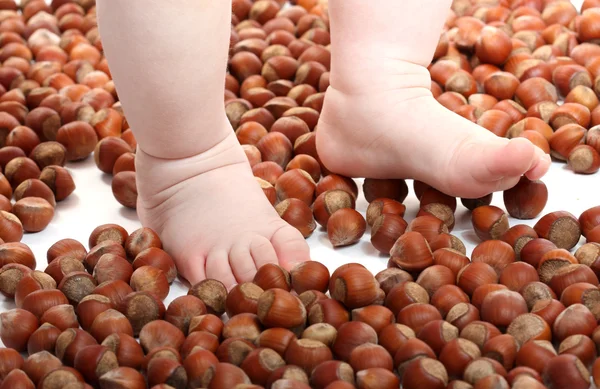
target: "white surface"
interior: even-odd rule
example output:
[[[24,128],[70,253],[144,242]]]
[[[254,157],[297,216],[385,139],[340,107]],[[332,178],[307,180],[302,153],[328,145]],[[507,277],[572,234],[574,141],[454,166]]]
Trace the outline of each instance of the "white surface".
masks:
[[[22,241],[30,246],[36,257],[39,271],[46,268],[46,251],[56,241],[65,238],[72,238],[80,241],[87,247],[88,236],[96,226],[106,223],[120,224],[130,232],[141,226],[134,211],[121,207],[113,197],[110,186],[111,178],[97,169],[91,157],[84,161],[67,165],[73,174],[77,189],[67,200],[58,204],[55,217],[47,229],[39,233],[25,235]],[[577,216],[586,209],[600,204],[600,174],[588,176],[576,175],[567,169],[565,164],[554,162],[550,172],[543,180],[549,188],[549,200],[543,214],[558,210],[566,210]],[[370,244],[369,230],[359,243],[352,246],[333,250],[325,232],[319,227],[308,240],[311,250],[312,258],[325,264],[332,270],[345,263],[358,261],[375,273],[386,267],[388,256],[380,255]],[[456,226],[453,232],[465,242],[469,254],[478,241],[472,230],[469,212],[459,203],[456,215]],[[405,202],[407,208],[406,219],[410,222],[418,210],[418,203],[412,191],[412,181],[408,182],[411,193]],[[165,303],[169,302],[177,296],[187,293],[187,287],[176,281],[171,288],[171,292]],[[14,307],[14,302],[0,295],[0,312]],[[367,204],[362,195],[357,204],[357,209],[364,214]],[[504,208],[501,193],[496,193],[493,204]],[[579,8],[583,0],[571,1]],[[512,225],[524,222],[510,219]],[[537,219],[525,223],[533,226]]]

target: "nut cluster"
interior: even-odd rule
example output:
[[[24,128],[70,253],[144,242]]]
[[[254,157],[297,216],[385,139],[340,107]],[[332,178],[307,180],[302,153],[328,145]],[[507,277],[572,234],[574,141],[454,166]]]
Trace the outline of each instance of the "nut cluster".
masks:
[[[488,236],[467,258],[462,241],[445,232],[419,231],[416,223],[393,244],[389,268],[374,275],[359,263],[344,264],[332,273],[318,261],[299,264],[289,272],[274,263],[260,267],[252,282],[241,283],[229,291],[217,280],[203,280],[166,306],[163,302],[177,273],[173,259],[161,249],[161,241],[151,229],[142,228],[130,234],[117,224],[101,225],[91,232],[87,249],[80,242],[66,238],[48,248],[46,271],[36,271],[34,254],[22,243],[1,244],[0,292],[15,299],[16,309],[0,313],[0,338],[7,348],[0,349],[0,387],[53,388],[242,388],[402,388],[588,388],[591,379],[600,384],[600,338],[599,243],[586,243],[572,255],[570,239],[595,230],[600,224],[600,207],[587,210],[578,219],[563,211],[544,215],[533,229],[522,224],[500,230],[504,216],[484,205],[475,208],[474,217],[481,213],[480,228]],[[440,246],[433,252],[428,240]]]
[[[217,280],[203,280],[166,306],[163,302],[178,271],[155,232],[144,227],[130,234],[117,224],[100,225],[90,234],[88,246],[66,238],[48,248],[46,270],[37,272],[33,251],[19,241],[23,233],[41,230],[51,221],[55,204],[75,189],[64,162],[81,160],[93,153],[98,169],[113,176],[112,190],[119,203],[134,209],[137,197],[134,161],[135,140],[118,101],[97,30],[94,0],[15,1],[0,0],[0,129],[0,200],[0,292],[14,300],[17,308],[0,314],[0,388],[81,389],[294,388],[340,389],[436,388],[589,388],[591,381],[600,387],[600,289],[600,207],[590,208],[577,217],[563,210],[546,214],[532,227],[522,224],[510,226],[508,217],[533,220],[543,212],[549,192],[543,182],[524,179],[503,194],[507,213],[491,204],[492,196],[460,200],[471,211],[473,230],[482,241],[468,257],[463,242],[452,234],[458,200],[416,181],[413,188],[421,204],[416,219],[404,220],[408,187],[404,180],[365,179],[362,190],[369,204],[365,218],[354,209],[359,190],[352,179],[327,172],[316,151],[314,133],[330,78],[329,22],[325,0],[300,0],[285,9],[281,0],[233,0],[231,47],[224,99],[227,116],[246,153],[257,181],[281,217],[307,237],[321,224],[334,248],[356,243],[370,226],[372,246],[389,256],[389,267],[374,276],[360,264],[346,264],[331,272],[319,262],[306,262],[288,271],[272,263],[259,269],[252,282],[241,283],[229,291]],[[600,1],[586,0],[580,13],[567,1],[455,0],[431,66],[432,92],[441,104],[501,137],[525,137],[578,173],[592,174],[600,168],[600,55],[599,42]],[[576,249],[582,235],[588,242]]]

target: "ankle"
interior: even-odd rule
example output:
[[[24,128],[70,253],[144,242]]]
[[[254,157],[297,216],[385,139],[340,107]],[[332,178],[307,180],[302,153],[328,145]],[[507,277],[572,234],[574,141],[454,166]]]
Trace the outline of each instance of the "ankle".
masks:
[[[207,153],[214,149],[218,149],[219,145],[227,140],[234,133],[223,108],[222,112],[207,114],[201,112],[191,115],[195,116],[194,121],[183,117],[181,123],[176,119],[172,121],[171,128],[160,128],[162,133],[159,137],[155,135],[158,129],[147,130],[135,133],[138,144],[138,149],[142,151],[147,155],[160,160],[178,160],[190,158]]]
[[[427,69],[423,66],[402,60],[390,58],[376,61],[370,58],[361,57],[357,57],[350,61],[332,62],[330,86],[336,90],[349,95],[405,89],[418,89],[430,91],[431,83],[430,75]]]
[[[136,155],[136,169],[139,191],[143,194],[156,194],[199,175],[225,167],[240,164],[248,164],[247,159],[232,131],[231,134],[211,148],[195,155],[176,158],[162,158],[148,153],[142,148],[138,148]]]

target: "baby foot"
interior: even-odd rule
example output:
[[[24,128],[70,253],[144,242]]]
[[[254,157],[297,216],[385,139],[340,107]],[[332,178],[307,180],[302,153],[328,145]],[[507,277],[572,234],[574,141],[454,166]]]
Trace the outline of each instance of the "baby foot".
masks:
[[[309,248],[302,235],[280,218],[255,181],[245,155],[238,143],[233,131],[229,129],[231,135],[208,151],[192,157],[172,160],[158,159],[139,150],[136,157],[138,196],[138,213],[143,225],[154,229],[161,236],[164,247],[175,257],[180,274],[193,284],[205,278],[221,280],[228,288],[235,284],[252,280],[257,268],[267,263],[278,263],[288,270],[299,262],[309,260]]]
[[[525,139],[509,139],[501,138],[446,109],[433,98],[429,89],[430,77],[425,67],[402,61],[381,67],[394,72],[375,72],[367,85],[347,84],[335,78],[333,72],[317,131],[317,150],[324,165],[333,172],[353,177],[386,178],[412,178],[425,182],[450,195],[474,198],[513,187],[523,174],[532,179],[538,179],[546,173],[551,163],[549,156]]]

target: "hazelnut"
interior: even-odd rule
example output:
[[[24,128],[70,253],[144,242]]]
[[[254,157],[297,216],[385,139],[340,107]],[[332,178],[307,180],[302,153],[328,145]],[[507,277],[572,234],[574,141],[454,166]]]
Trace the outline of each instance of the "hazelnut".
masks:
[[[530,313],[524,313],[514,318],[509,326],[508,325],[507,333],[513,336],[519,345],[522,345],[531,340],[544,340],[551,341],[551,333],[549,325],[545,320],[536,314]]]
[[[54,195],[52,191],[46,184],[41,181],[37,179],[29,179],[24,181],[15,189],[14,194],[15,200],[18,201],[24,198],[29,197],[36,197],[45,199],[52,207],[56,207],[56,203]]]
[[[240,337],[254,342],[258,337],[262,331],[262,326],[260,321],[256,315],[251,313],[241,313],[231,318],[225,323],[222,334],[223,338],[228,339],[226,338]]]
[[[40,319],[40,324],[49,323],[53,325],[59,329],[59,330],[63,331],[69,328],[79,328],[78,320],[74,310],[73,306],[69,305],[58,305],[49,309],[44,313]]]
[[[116,174],[113,178],[111,185],[112,191],[115,198],[120,204],[131,209],[135,209],[137,205],[137,197],[138,195],[136,183],[136,176],[135,172],[129,171],[124,171]]]
[[[384,389],[391,389],[399,386],[400,382],[396,375],[385,369],[379,368],[372,368],[361,371],[356,374],[357,386],[360,389],[373,389],[377,388]]]
[[[40,170],[35,162],[29,158],[25,157],[18,157],[13,159],[5,165],[4,173],[8,181],[9,181],[13,188],[15,188],[24,181],[31,178],[38,178],[40,175]]]
[[[218,363],[214,368],[208,369],[202,380],[201,386],[212,388],[217,388],[234,387],[238,384],[250,384],[250,380],[244,371],[240,368],[234,365],[227,363]]]
[[[98,378],[109,371],[118,367],[118,363],[116,355],[107,347],[99,345],[93,345],[81,349],[77,354],[74,361],[74,367],[80,372],[88,382],[97,382]]]
[[[553,325],[553,333],[554,339],[561,342],[569,336],[578,334],[590,336],[596,326],[595,323],[595,318],[588,308],[581,304],[575,304],[566,308],[556,319]],[[577,322],[572,318],[577,317]]]
[[[509,264],[514,263],[515,259],[515,254],[513,248],[507,243],[500,240],[488,240],[477,245],[473,251],[471,261],[473,263],[483,262],[493,267],[497,274],[500,275],[504,269]]]
[[[539,215],[545,206],[548,196],[548,192],[545,184],[540,181],[531,181],[525,177],[522,177],[516,186],[504,192],[504,202],[509,214],[514,217],[520,219],[532,219]]]
[[[246,339],[233,337],[226,339],[220,344],[214,355],[216,355],[219,361],[230,363],[234,365],[239,366],[250,352],[257,347],[254,344]],[[192,353],[190,356],[195,354]]]
[[[129,288],[130,293],[123,297],[115,306],[127,317],[131,324],[135,335],[139,334],[140,330],[148,323],[155,320],[163,319],[165,312],[165,307],[161,300],[151,292],[132,292]]]
[[[32,313],[39,318],[50,308],[57,305],[68,304],[68,301],[66,297],[60,290],[52,289],[42,290],[44,289],[32,292],[23,299],[22,308]]]
[[[47,373],[39,382],[37,388],[48,389],[64,388],[71,384],[84,383],[84,379],[82,375],[75,369],[70,367],[60,367]]]
[[[498,239],[509,229],[507,215],[500,208],[493,206],[481,206],[472,211],[472,218],[473,226],[477,235],[481,240]]]
[[[317,184],[316,191],[316,196],[319,196],[323,193],[327,191],[337,190],[337,189],[345,191],[353,195],[355,199],[358,197],[358,189],[356,183],[350,178],[333,174],[329,174],[321,179]],[[301,138],[295,143],[297,148],[301,142]],[[295,150],[296,154],[297,153],[302,150]]]
[[[293,328],[302,325],[306,320],[306,311],[304,306],[298,298],[283,290],[279,289],[271,289],[263,292],[258,300],[258,317],[263,325],[270,327],[274,327]]]
[[[331,351],[328,347],[321,342],[309,339],[301,339],[297,340],[293,340],[288,347],[285,356],[285,361],[289,364],[297,365],[309,374],[313,371],[313,369],[325,361],[333,359]]]
[[[573,148],[569,154],[568,159],[568,165],[575,173],[592,174],[596,172],[600,169],[600,155],[593,147],[586,145],[580,145]]]
[[[90,235],[89,240],[89,247],[94,247],[100,243],[106,241],[112,241],[117,243],[123,245],[129,235],[125,229],[119,225],[115,224],[105,224],[99,226],[94,229]]]
[[[135,154],[130,152],[126,152],[117,158],[114,164],[112,172],[113,176],[123,171],[135,171]]]
[[[140,343],[146,352],[149,352],[157,348],[167,346],[173,347],[178,350],[185,340],[185,336],[178,328],[167,322],[162,320],[155,320],[145,325],[141,330],[139,335]]]
[[[177,298],[170,303],[165,315],[165,320],[179,328],[184,334],[188,334],[189,324],[191,319],[196,316],[206,314],[206,308],[203,302],[196,297],[189,295],[185,296],[181,296]]]
[[[39,175],[39,179],[51,188],[55,196],[56,201],[61,201],[67,198],[75,189],[75,184],[69,172],[63,167],[56,165],[52,165],[44,168]]]
[[[544,368],[543,373],[544,382],[550,387],[559,387],[566,386],[570,388],[588,388],[590,385],[590,377],[589,372],[583,363],[574,355],[565,354],[563,355],[556,356],[549,360]]]
[[[147,372],[148,386],[153,387],[160,384],[167,383],[177,388],[183,388],[187,387],[187,373],[184,367],[179,362],[168,359],[158,358],[154,358],[148,363]]]
[[[456,277],[455,273],[450,269],[441,265],[434,265],[422,271],[416,281],[416,282],[424,288],[428,293],[431,296],[444,285],[454,285]]]
[[[325,298],[314,303],[313,306],[309,309],[308,316],[308,324],[322,323],[326,323],[330,324],[336,328],[338,328],[343,324],[349,321],[350,317],[349,313],[343,305],[339,302],[337,300]]]
[[[405,181],[401,179],[375,179],[365,178],[363,185],[363,190],[365,197],[369,203],[380,198],[387,198],[395,200],[401,203],[408,196],[408,188]]]
[[[186,372],[189,386],[200,386],[204,374],[210,369],[214,369],[219,362],[219,360],[209,351],[200,349],[189,355],[183,362],[183,366]]]
[[[410,231],[400,236],[390,251],[391,260],[394,264],[402,269],[410,272],[423,270],[433,263],[433,255],[426,239],[419,232]]]
[[[100,343],[108,336],[114,333],[124,333],[133,336],[133,330],[131,325],[127,318],[121,313],[113,309],[109,309],[97,315],[90,328],[90,334]]]
[[[103,256],[108,254],[112,256],[117,257],[124,258],[126,255],[122,245],[116,242],[110,240],[106,240],[92,247],[85,257],[86,258],[82,261],[90,273],[92,273],[100,259]]]
[[[27,343],[27,350],[30,355],[43,351],[51,352],[54,353],[57,338],[58,338],[61,333],[61,331],[52,325],[47,323],[41,325],[36,331],[31,334]]]
[[[257,285],[264,290],[273,289],[275,288],[282,289],[289,291],[291,288],[291,281],[289,272],[278,265],[274,264],[265,264],[258,269],[253,281]]]
[[[410,281],[406,281],[396,285],[387,293],[384,305],[392,311],[395,316],[405,307],[415,303],[420,303],[425,304],[429,303],[429,295],[425,289],[417,283]]]
[[[187,294],[193,295],[203,301],[206,307],[208,312],[221,316],[225,311],[225,302],[227,295],[227,290],[223,284],[216,280],[204,280],[192,286]]]
[[[122,139],[114,136],[110,136],[102,139],[96,144],[94,151],[94,159],[97,167],[103,172],[111,175],[116,161],[121,155],[132,151],[130,146]]]
[[[245,283],[239,284],[232,288],[230,292],[229,292],[225,301],[225,311],[230,318],[241,313],[251,313],[256,314],[258,307],[258,300],[264,291],[262,288],[251,282],[247,282]]]
[[[555,244],[558,248],[569,249],[573,248],[578,242],[581,235],[581,231],[579,223],[576,217],[569,213],[564,211],[559,211],[548,214],[542,217],[536,224],[534,228],[540,238],[544,238],[549,240]]]
[[[308,290],[317,290],[322,292],[326,291],[329,285],[329,278],[330,280],[329,270],[321,263],[313,261],[304,262],[295,266],[290,272],[291,282],[291,286],[296,293],[302,293]]]
[[[446,317],[449,311],[456,305],[460,303],[469,303],[469,299],[468,295],[461,290],[458,286],[452,284],[448,284],[440,287],[431,297],[430,304],[437,308],[440,313],[443,317]]]
[[[284,200],[290,198],[296,198],[303,201],[308,205],[312,205],[314,198],[314,193],[316,188],[316,184],[308,173],[300,169],[294,169],[285,172],[278,178],[275,187],[279,199]]]
[[[54,216],[54,207],[44,199],[39,197],[26,197],[19,200],[14,204],[13,211],[22,223],[23,229],[28,232],[38,232],[46,228]]]
[[[526,285],[532,282],[539,281],[537,270],[532,266],[525,262],[515,262],[507,265],[500,274],[499,283],[508,287],[508,289],[515,291],[520,291]]]
[[[55,355],[67,365],[73,366],[76,354],[85,347],[98,344],[97,341],[88,333],[79,329],[70,328],[62,332],[56,340],[56,344]]]
[[[12,263],[3,266],[0,270],[0,292],[6,296],[10,298],[14,298],[16,287],[22,278],[33,271],[28,267],[22,264]]]
[[[431,358],[421,358],[408,365],[402,377],[402,387],[407,389],[418,388],[422,387],[423,384],[429,388],[445,388],[448,383],[448,375],[444,366],[441,362]]]
[[[29,357],[23,362],[22,370],[24,371],[34,384],[37,384],[41,378],[49,372],[62,366],[62,362],[48,351],[41,351],[36,353],[31,353]]]
[[[567,338],[560,344],[558,349],[559,355],[564,355],[564,354],[576,356],[588,369],[592,366],[596,358],[596,351],[595,344],[589,337],[581,335],[574,335]]]
[[[0,338],[5,346],[12,348],[18,351],[24,351],[26,347],[29,337],[38,329],[39,323],[38,319],[34,314],[22,309],[13,309],[0,314]]]
[[[224,325],[220,318],[215,315],[211,314],[204,314],[206,315],[201,315],[191,318],[189,328],[189,333],[197,331],[205,331],[211,333],[220,338]]]
[[[102,255],[98,260],[93,269],[93,275],[98,283],[102,283],[108,281],[121,280],[125,282],[129,282],[133,272],[132,265],[125,259],[117,255],[108,253]],[[132,287],[135,291],[135,288],[132,284]]]
[[[110,370],[99,378],[99,384],[102,389],[122,389],[126,388],[133,389],[141,389],[146,388],[146,383],[144,377],[137,370],[127,367],[118,367],[118,368]]]
[[[157,268],[150,266],[142,266],[134,271],[131,277],[130,285],[134,291],[148,291],[156,295],[159,299],[164,300],[167,296],[169,292],[169,284],[164,272]]]
[[[371,304],[379,298],[381,291],[376,280],[370,272],[360,264],[347,264],[338,268],[331,276],[329,284],[329,290],[332,298],[338,300],[350,309],[363,307]]]
[[[443,364],[450,378],[461,378],[465,369],[470,362],[481,356],[480,348],[474,343],[469,340],[461,338],[456,338],[451,340],[444,346],[439,354],[439,361]]]
[[[557,249],[556,245],[550,241],[546,239],[540,238],[536,238],[531,241],[526,243],[521,250],[521,260],[528,263],[533,266],[537,267],[543,256],[549,251]]]
[[[316,220],[321,226],[327,226],[328,221],[332,214],[339,210],[339,209],[348,208],[354,209],[355,205],[355,198],[349,193],[342,190],[332,190],[321,193],[314,202],[313,207],[313,213]]]
[[[307,204],[300,200],[293,198],[282,200],[275,208],[279,215],[284,220],[300,231],[305,238],[311,235],[316,227],[316,224],[313,217],[312,212]]]
[[[468,265],[461,269],[457,276],[457,285],[469,295],[473,295],[478,286],[495,283],[498,279],[496,271],[489,265],[483,262],[476,262]]]
[[[407,306],[400,311],[397,316],[397,323],[406,325],[412,329],[418,334],[428,321],[441,320],[442,318],[439,312],[436,308],[428,304],[416,303]]]

